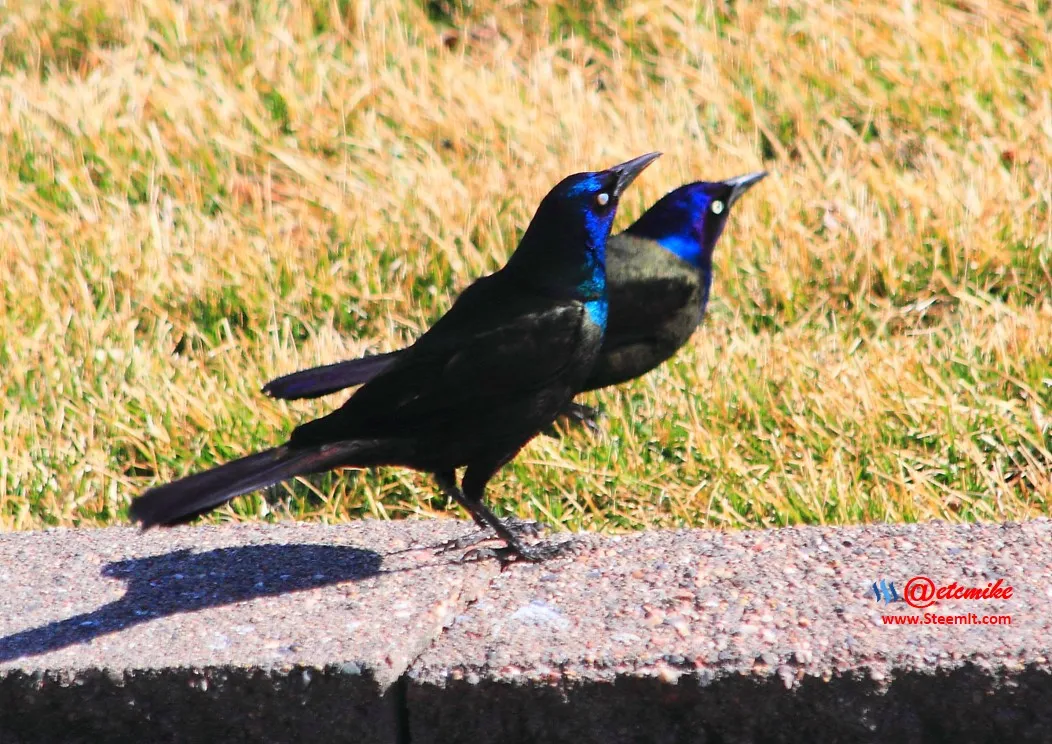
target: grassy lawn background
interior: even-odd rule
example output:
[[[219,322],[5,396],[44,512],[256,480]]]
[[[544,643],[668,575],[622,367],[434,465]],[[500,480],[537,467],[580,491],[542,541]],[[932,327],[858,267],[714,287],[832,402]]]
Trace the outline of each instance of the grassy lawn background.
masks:
[[[121,523],[130,498],[149,486],[283,440],[295,424],[328,410],[345,397],[285,405],[257,392],[266,379],[301,367],[403,346],[427,327],[471,280],[502,265],[544,193],[561,177],[657,149],[666,153],[627,194],[615,229],[622,229],[663,193],[681,183],[768,168],[773,173],[737,206],[717,252],[714,298],[706,324],[675,360],[640,381],[582,399],[605,408],[604,434],[535,439],[490,485],[488,500],[506,512],[597,530],[683,525],[742,527],[862,521],[1020,519],[1049,513],[1052,473],[1052,13],[1047,0],[1024,2],[686,2],[659,0],[613,3],[366,0],[92,0],[56,2],[11,0],[0,31],[0,529]],[[389,468],[324,476],[237,500],[212,519],[305,518],[331,521],[447,512],[428,476]]]

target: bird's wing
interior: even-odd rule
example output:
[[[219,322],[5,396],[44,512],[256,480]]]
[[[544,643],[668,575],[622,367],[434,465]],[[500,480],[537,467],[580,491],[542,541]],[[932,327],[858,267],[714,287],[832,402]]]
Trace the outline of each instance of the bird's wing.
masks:
[[[559,382],[567,369],[583,353],[595,354],[598,349],[582,350],[583,304],[572,300],[558,301],[526,293],[495,275],[469,286],[450,310],[412,346],[401,352],[390,366],[366,384],[338,410],[320,420],[306,424],[298,435],[299,441],[315,441],[352,436],[381,436],[398,434],[415,427],[470,417],[471,412],[491,408]]]

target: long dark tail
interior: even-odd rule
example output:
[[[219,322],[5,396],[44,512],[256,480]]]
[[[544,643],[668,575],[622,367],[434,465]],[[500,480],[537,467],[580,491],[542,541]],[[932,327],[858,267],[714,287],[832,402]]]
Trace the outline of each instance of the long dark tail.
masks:
[[[396,351],[303,370],[280,377],[270,381],[262,388],[263,392],[277,399],[304,399],[321,397],[349,387],[362,384],[370,380],[389,366],[400,352]]]
[[[240,495],[269,486],[296,476],[328,470],[341,465],[359,464],[368,465],[367,451],[373,442],[348,441],[298,449],[281,446],[250,455],[203,472],[195,474],[149,490],[134,501],[129,510],[130,519],[140,522],[145,529],[158,525],[173,525],[189,521]]]

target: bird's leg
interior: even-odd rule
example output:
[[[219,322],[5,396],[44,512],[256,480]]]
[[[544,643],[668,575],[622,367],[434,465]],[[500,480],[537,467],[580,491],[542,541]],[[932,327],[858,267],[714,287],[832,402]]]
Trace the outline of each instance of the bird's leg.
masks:
[[[464,505],[475,518],[484,520],[507,545],[502,549],[477,549],[464,556],[464,560],[477,560],[487,557],[495,557],[504,562],[514,557],[533,562],[539,562],[556,557],[574,548],[575,541],[571,540],[528,547],[519,540],[518,536],[490,511],[482,501],[485,485],[496,471],[509,457],[492,466],[469,465],[462,482],[463,488],[461,495],[464,500]]]
[[[478,525],[484,530],[489,527],[485,520],[479,518],[467,503],[467,500],[456,481],[455,471],[442,471],[434,473],[434,477],[441,490],[469,513]]]
[[[433,474],[441,490],[468,512],[481,530],[470,535],[448,541],[439,549],[440,553],[474,546],[492,537],[489,531],[492,526],[486,515],[502,525],[503,529],[517,536],[527,536],[536,537],[541,534],[543,527],[538,522],[511,517],[501,520],[497,518],[480,502],[473,504],[469,502],[458,485],[453,470]]]

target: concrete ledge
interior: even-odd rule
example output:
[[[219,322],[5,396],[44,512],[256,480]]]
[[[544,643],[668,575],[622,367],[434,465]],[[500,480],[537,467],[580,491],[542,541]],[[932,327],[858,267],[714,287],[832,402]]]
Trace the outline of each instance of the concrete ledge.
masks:
[[[454,521],[386,523],[368,521],[346,528],[304,525],[183,528],[142,533],[135,529],[67,530],[0,535],[0,741],[211,741],[292,741],[317,730],[317,741],[334,740],[329,732],[354,732],[356,742],[394,741],[398,719],[392,686],[499,568],[491,564],[454,565],[449,558],[435,558],[433,545],[464,533],[465,526]]]
[[[93,669],[29,673],[13,671],[0,680],[0,742],[186,742],[239,741],[274,742],[343,741],[347,732],[355,732],[358,742],[398,741],[399,703],[397,694],[379,694],[371,676],[336,665],[325,668],[298,666],[265,669],[230,665],[225,667],[192,667],[139,670]]]
[[[1020,525],[882,525],[865,528],[809,528],[733,533],[688,531],[587,539],[579,555],[541,565],[458,564],[433,549],[446,539],[472,531],[466,523],[420,522],[182,528],[143,534],[128,528],[0,534],[0,742],[230,740],[235,741],[473,742],[760,741],[1052,741],[1052,675],[1047,657],[1052,640],[1052,523],[1044,519]],[[873,582],[894,582],[898,595],[915,575],[982,588],[997,579],[1013,589],[1011,599],[948,600],[924,610],[875,600]],[[924,615],[1011,615],[1011,625],[885,625],[880,616]]]
[[[1022,525],[974,526],[924,525],[715,533],[702,531],[651,533],[597,541],[594,549],[560,565],[518,567],[495,577],[484,593],[409,670],[408,706],[413,744],[447,740],[450,730],[472,742],[687,741],[731,742],[874,741],[1052,741],[1052,679],[1047,658],[1052,618],[1052,524],[1044,521]],[[1001,577],[1014,588],[1010,601],[942,601],[928,612],[1012,615],[1012,626],[946,625],[884,626],[881,615],[924,615],[902,602],[877,602],[871,585],[884,579],[903,593],[907,579],[921,573],[941,584],[953,581],[982,586]]]

